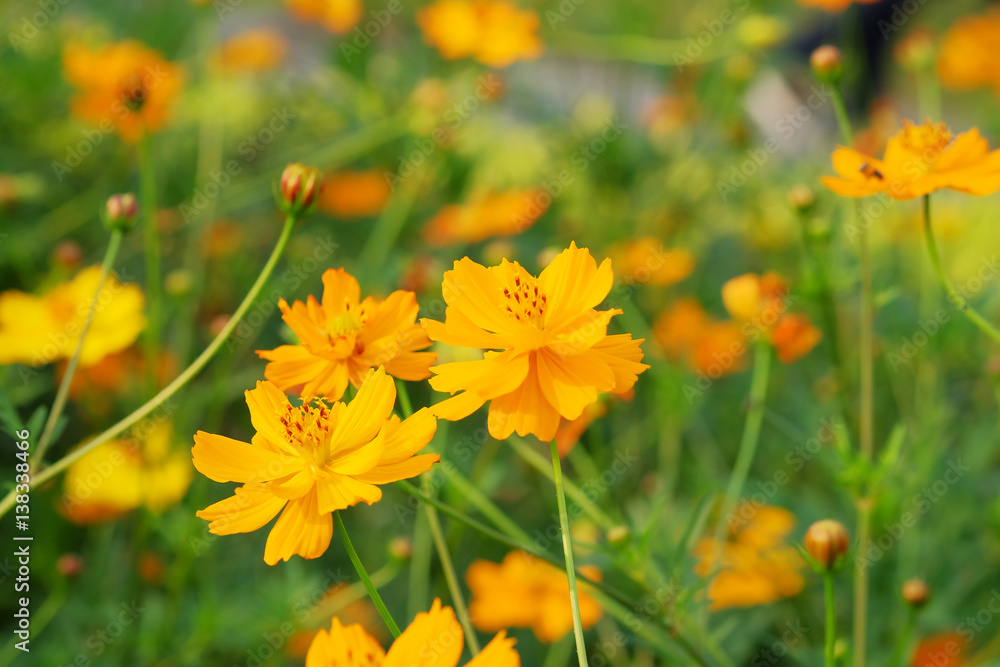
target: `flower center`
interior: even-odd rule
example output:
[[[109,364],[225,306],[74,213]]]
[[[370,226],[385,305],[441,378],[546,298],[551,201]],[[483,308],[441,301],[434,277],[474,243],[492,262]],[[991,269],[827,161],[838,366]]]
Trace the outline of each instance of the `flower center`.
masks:
[[[359,333],[362,329],[366,319],[359,307],[351,308],[348,303],[343,312],[328,320],[326,329],[329,336],[333,337],[338,336],[345,336]]]
[[[286,406],[279,419],[284,428],[285,441],[300,451],[304,457],[312,459],[313,472],[317,472],[326,465],[330,456],[330,441],[334,426],[330,419],[331,415],[330,407],[321,399],[317,398],[311,400],[314,406],[307,402],[298,407],[290,405]]]
[[[925,121],[922,125],[915,125],[910,122],[905,122],[902,137],[902,144],[910,152],[921,157],[928,162],[933,162],[950,143],[954,137],[944,123],[933,124],[929,121]]]
[[[134,112],[140,110],[146,101],[147,95],[147,91],[140,72],[133,72],[124,78],[121,83],[121,97],[123,102],[127,108]]]
[[[508,315],[519,321],[530,323],[540,327],[543,323],[547,297],[539,288],[536,279],[532,277],[523,279],[519,276],[515,276],[512,284],[505,286],[503,290]]]

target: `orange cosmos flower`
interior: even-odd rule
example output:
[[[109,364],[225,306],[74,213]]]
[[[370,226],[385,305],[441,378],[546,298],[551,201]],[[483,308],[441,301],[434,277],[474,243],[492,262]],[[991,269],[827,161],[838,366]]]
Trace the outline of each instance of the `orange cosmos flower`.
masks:
[[[976,127],[955,137],[943,123],[933,124],[929,121],[920,126],[904,120],[902,130],[889,139],[883,159],[877,159],[845,147],[837,147],[832,156],[833,166],[839,177],[825,176],[820,179],[827,187],[841,196],[857,198],[882,193],[896,200],[906,200],[929,194],[937,190],[949,188],[972,195],[988,195],[1000,189],[1000,151],[990,152],[988,144]]]
[[[341,398],[349,382],[358,387],[371,368],[383,366],[388,374],[404,380],[421,380],[430,376],[429,367],[437,359],[434,352],[418,352],[431,345],[427,333],[415,320],[419,309],[413,292],[395,291],[382,302],[369,297],[360,302],[360,290],[357,280],[342,269],[327,269],[322,278],[325,287],[321,304],[311,294],[305,303],[296,300],[290,307],[284,299],[278,300],[283,319],[299,337],[301,345],[284,345],[269,351],[257,350],[259,356],[270,361],[265,370],[265,377],[285,392],[301,386],[300,394],[305,397],[321,396],[333,401]]]
[[[319,22],[327,31],[337,34],[343,34],[347,32],[357,24],[361,18],[364,8],[362,0],[285,0],[285,4],[296,19],[306,22]]]
[[[746,340],[738,323],[730,321],[716,321],[709,317],[701,305],[693,298],[683,298],[663,311],[654,324],[653,331],[659,344],[670,359],[683,359],[690,369],[702,375],[715,378],[743,370],[745,366],[743,358],[747,349]]]
[[[945,87],[956,89],[973,89],[983,87],[992,87],[996,93],[1000,95],[1000,10],[994,10],[984,15],[964,17],[955,23],[944,36],[938,56],[937,71],[941,81]]]
[[[543,50],[543,45],[537,35],[539,20],[537,13],[531,10],[520,10],[516,4],[503,0],[439,0],[433,4],[418,10],[417,21],[424,35],[425,41],[436,48],[446,60],[471,57],[488,66],[502,68],[518,60],[539,58]]]
[[[691,252],[682,248],[668,250],[664,248],[662,241],[654,237],[642,237],[610,249],[609,253],[626,285],[639,284],[646,284],[663,286],[677,283],[689,276],[694,269],[695,259]]]
[[[804,315],[789,314],[782,317],[770,333],[770,343],[776,348],[779,360],[787,364],[792,363],[810,352],[822,339],[822,332]]]
[[[323,554],[329,545],[333,531],[332,512],[363,502],[373,504],[381,499],[380,485],[420,475],[440,458],[433,454],[415,455],[433,438],[437,422],[425,407],[403,421],[391,415],[396,395],[394,382],[382,368],[370,373],[352,402],[327,404],[321,398],[294,407],[276,386],[262,381],[245,395],[256,432],[251,444],[198,431],[192,451],[195,469],[216,482],[241,482],[234,495],[198,512],[196,516],[210,521],[209,532],[220,535],[249,532],[260,528],[285,508],[267,539],[264,560],[271,566],[296,554],[311,560]]]
[[[306,658],[306,667],[417,667],[457,667],[461,657],[464,641],[462,629],[450,607],[442,606],[439,598],[435,599],[429,612],[418,613],[413,621],[395,640],[387,653],[359,624],[343,626],[337,618],[333,619],[330,631],[320,630],[313,641]],[[514,647],[515,639],[506,637],[506,631],[501,631],[476,657],[466,663],[466,667],[520,667],[520,659]]]
[[[568,581],[565,572],[523,551],[509,552],[501,564],[480,560],[473,562],[466,573],[466,580],[471,592],[470,615],[476,628],[488,632],[513,627],[531,628],[538,639],[546,643],[554,643],[573,630],[573,622]],[[591,627],[603,616],[603,610],[596,600],[586,592],[586,586],[580,586],[579,599],[582,625],[585,630]]]
[[[167,122],[171,105],[183,86],[184,74],[181,68],[164,60],[160,54],[137,41],[126,41],[108,45],[96,51],[77,43],[67,45],[63,54],[65,78],[82,92],[72,100],[72,110],[75,115],[104,129],[114,127],[126,142],[136,143],[143,133],[157,130]]]
[[[371,216],[380,213],[391,193],[391,187],[382,173],[376,170],[354,172],[346,171],[329,174],[325,177],[319,201],[320,209],[334,216],[347,219]]]
[[[443,295],[447,305],[445,322],[421,320],[431,339],[451,345],[489,350],[481,360],[450,363],[432,368],[431,386],[438,391],[461,393],[433,407],[436,415],[451,420],[464,418],[490,400],[488,427],[492,437],[503,440],[516,431],[520,435],[535,434],[541,441],[552,441],[562,417],[574,420],[603,392],[622,393],[633,387],[639,373],[647,369],[639,343],[628,334],[607,335],[608,322],[620,309],[595,310],[608,294],[614,281],[610,259],[598,266],[588,250],[572,243],[536,279],[516,262],[503,261],[499,266],[486,268],[465,257],[444,274]]]
[[[785,509],[771,506],[757,507],[749,503],[743,503],[733,516],[739,525],[732,526],[729,537],[721,547],[721,564],[714,563],[717,547],[716,539],[709,537],[704,538],[695,546],[695,555],[700,559],[694,571],[701,576],[708,576],[718,570],[708,589],[711,610],[756,606],[769,603],[798,594],[805,583],[800,571],[805,564],[795,548],[787,544],[785,539],[794,527],[795,517]]]
[[[761,335],[762,331],[767,333],[769,341],[777,350],[779,358],[783,363],[792,363],[812,350],[822,340],[822,334],[805,315],[794,315],[785,312],[789,306],[787,282],[776,272],[768,272],[761,275],[748,273],[729,280],[723,285],[722,294],[725,307],[736,320],[742,323],[741,332],[748,338]]]
[[[217,55],[217,64],[226,73],[264,71],[275,68],[285,57],[288,47],[287,40],[278,32],[267,29],[255,29],[242,32],[228,39],[221,47]]]
[[[860,4],[871,4],[880,0],[797,0],[800,5],[807,7],[811,7],[820,8],[831,13],[840,13],[849,7],[852,3],[856,2]]]
[[[423,238],[430,244],[439,247],[461,243],[475,243],[491,237],[517,235],[529,229],[546,210],[551,199],[545,192],[534,189],[525,189],[487,195],[462,205],[450,205],[443,208],[423,227]]]
[[[0,293],[0,364],[22,363],[32,365],[43,365],[59,359],[69,359],[74,354],[94,296],[97,291],[101,270],[97,265],[83,270],[68,282],[55,286],[40,297],[15,290]],[[123,350],[133,343],[147,324],[143,315],[144,299],[141,289],[133,284],[121,284],[114,275],[110,274],[98,298],[96,311],[81,352],[79,366],[84,368],[95,365],[108,354]]]
[[[960,633],[944,633],[921,640],[914,651],[911,663],[912,667],[961,667],[967,663],[963,655],[966,644],[965,638]]]

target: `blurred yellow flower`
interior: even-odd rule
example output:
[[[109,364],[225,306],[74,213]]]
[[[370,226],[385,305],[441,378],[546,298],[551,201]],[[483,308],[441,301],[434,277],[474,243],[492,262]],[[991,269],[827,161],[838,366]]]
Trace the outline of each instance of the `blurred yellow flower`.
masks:
[[[228,73],[264,71],[272,69],[282,62],[287,52],[288,42],[281,33],[267,29],[253,29],[239,33],[228,39],[220,48],[216,58],[216,63],[221,70]]]
[[[927,120],[920,126],[904,120],[902,129],[888,141],[884,157],[880,160],[845,147],[837,147],[832,156],[833,166],[839,177],[823,176],[820,181],[838,195],[856,198],[883,193],[896,200],[906,200],[929,194],[940,189],[953,189],[967,194],[986,195],[1000,190],[1000,149],[990,152],[987,140],[981,136],[976,127],[955,137],[943,123],[934,124]]]
[[[439,598],[435,599],[429,612],[419,612],[411,623],[395,640],[387,653],[359,624],[344,626],[335,616],[329,632],[322,628],[314,639],[306,658],[306,667],[446,667],[457,667],[462,654],[464,639],[462,629],[450,607],[442,606]],[[507,637],[505,631],[501,631],[476,657],[466,663],[466,667],[520,667],[520,659],[514,647],[515,640]]]
[[[284,345],[270,351],[258,350],[257,355],[272,362],[265,367],[265,377],[284,392],[296,389],[304,397],[317,396],[336,401],[343,396],[349,382],[358,388],[370,369],[382,366],[389,375],[405,380],[422,380],[430,375],[429,369],[436,359],[436,353],[418,351],[429,347],[430,341],[424,329],[416,321],[419,308],[414,292],[394,291],[383,302],[370,297],[360,300],[360,288],[356,279],[342,269],[327,269],[323,276],[324,291],[321,304],[311,294],[305,303],[296,300],[290,307],[284,299],[278,300],[283,319],[300,339],[301,345]]]
[[[450,205],[443,208],[425,224],[422,234],[425,241],[431,245],[440,247],[457,244],[474,243],[493,237],[517,235],[529,229],[546,210],[551,199],[543,190],[525,189],[486,195],[462,205]]]
[[[694,570],[700,576],[709,576],[718,570],[708,588],[707,594],[713,611],[731,608],[748,607],[772,603],[782,598],[794,596],[801,591],[804,581],[800,571],[805,565],[797,550],[785,542],[795,523],[794,515],[782,508],[770,506],[759,506],[744,502],[734,513],[735,524],[730,526],[730,535],[721,547],[721,563],[715,564],[715,558],[718,544],[714,538],[706,537],[699,541],[693,552],[700,559]]]
[[[349,31],[360,21],[364,8],[362,0],[285,0],[285,5],[297,20],[308,22],[319,22],[327,31],[337,34],[343,34]]]
[[[775,324],[778,318],[787,308],[786,298],[788,286],[785,280],[776,272],[767,272],[761,275],[749,273],[731,279],[723,285],[722,292],[723,303],[726,309],[734,319],[743,322],[749,321],[769,327]]]
[[[472,563],[466,573],[466,581],[471,592],[470,615],[476,628],[488,632],[515,627],[531,628],[538,639],[546,643],[554,643],[573,630],[573,620],[566,572],[523,551],[511,551],[499,565],[482,559]],[[603,610],[584,585],[579,587],[579,601],[583,629],[591,628],[603,616]],[[587,577],[600,579],[600,573],[592,568]]]
[[[499,441],[516,432],[520,435],[535,434],[542,442],[554,439],[561,418],[576,419],[603,392],[622,393],[630,389],[648,365],[642,364],[641,340],[633,340],[630,334],[607,335],[607,327],[612,317],[623,312],[617,308],[598,312],[595,308],[608,296],[614,280],[610,259],[598,266],[588,250],[572,243],[535,278],[516,262],[504,261],[498,266],[486,268],[465,257],[444,274],[443,295],[447,305],[445,322],[421,320],[431,339],[450,345],[488,350],[480,360],[456,362],[433,367],[430,383],[434,390],[456,394],[432,408],[437,416],[452,420],[462,419],[490,401],[488,431]]]
[[[95,266],[83,270],[68,282],[55,286],[39,297],[15,290],[0,293],[0,364],[20,363],[37,366],[72,357],[88,314],[90,305],[97,290],[101,267]],[[79,361],[80,367],[92,366],[109,354],[123,350],[131,345],[146,326],[146,320],[143,314],[144,297],[140,288],[131,284],[121,284],[112,273],[106,281],[98,298],[95,316],[83,345]]]
[[[381,368],[369,374],[352,402],[328,404],[320,399],[294,407],[274,384],[259,381],[256,389],[245,392],[252,422],[257,432],[250,444],[200,431],[196,433],[192,452],[195,469],[216,482],[241,482],[234,495],[196,513],[210,522],[209,531],[217,535],[250,532],[261,528],[285,508],[267,539],[264,560],[271,566],[296,554],[308,559],[320,557],[329,546],[333,530],[332,512],[363,502],[373,504],[383,497],[379,485],[418,476],[440,458],[434,454],[415,455],[428,444],[436,431],[436,420],[425,407],[403,421],[392,415],[396,394],[393,379]]]
[[[643,284],[662,286],[675,284],[688,277],[695,267],[695,258],[691,252],[683,248],[666,249],[661,240],[655,237],[641,237],[610,248],[609,254],[615,265],[617,274],[621,277],[626,285]]]
[[[381,172],[377,170],[343,171],[326,175],[319,201],[319,208],[325,212],[340,218],[346,219],[373,216],[381,212],[392,191],[389,183]]]
[[[169,422],[154,423],[138,440],[117,439],[106,442],[80,458],[69,467],[64,482],[64,493],[58,506],[59,512],[75,523],[85,524],[116,519],[141,506],[158,513],[183,498],[191,481],[192,473],[190,461],[185,451],[171,451],[173,428]]]
[[[517,5],[506,0],[439,0],[433,4],[418,10],[417,21],[423,33],[425,41],[436,48],[445,59],[455,59],[471,57],[488,66],[500,68],[507,66],[518,60],[538,59],[543,50],[543,44],[537,35],[539,20],[537,13],[532,10],[520,10]]]
[[[184,84],[184,73],[180,67],[168,62],[157,52],[136,41],[126,41],[107,45],[96,51],[78,43],[70,43],[64,48],[63,61],[66,80],[81,91],[73,100],[71,107],[74,114],[80,118],[96,125],[105,133],[116,129],[124,140],[131,143],[137,142],[144,132],[154,132],[167,122],[171,106]]]
[[[945,87],[955,89],[973,89],[983,87],[990,87],[1000,96],[1000,10],[995,9],[985,14],[960,18],[945,34],[938,53],[937,70],[941,82]]]

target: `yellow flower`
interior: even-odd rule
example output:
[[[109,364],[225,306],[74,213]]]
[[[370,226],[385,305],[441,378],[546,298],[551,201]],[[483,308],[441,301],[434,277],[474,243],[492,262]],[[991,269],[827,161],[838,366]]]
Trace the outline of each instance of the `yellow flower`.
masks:
[[[168,422],[159,422],[140,441],[115,439],[103,444],[80,458],[69,467],[64,482],[64,494],[58,507],[62,514],[75,523],[84,524],[115,519],[143,505],[154,512],[160,512],[181,499],[186,492],[192,477],[191,465],[185,451],[172,452],[173,428]]]
[[[612,317],[623,312],[619,309],[595,310],[610,292],[614,280],[610,259],[598,266],[588,250],[572,243],[536,279],[516,262],[503,261],[499,266],[486,268],[465,257],[444,275],[443,295],[447,305],[445,322],[422,320],[431,339],[450,345],[488,350],[481,360],[450,363],[431,368],[431,386],[439,392],[461,393],[434,406],[435,415],[452,420],[464,418],[490,400],[488,430],[495,439],[505,439],[515,431],[520,435],[534,434],[544,442],[554,438],[561,417],[574,420],[603,392],[622,393],[630,389],[648,365],[642,364],[641,340],[633,340],[630,334],[607,335],[607,326]]]
[[[475,561],[466,572],[466,580],[471,592],[470,615],[476,628],[488,632],[513,627],[531,628],[538,639],[546,643],[554,643],[573,630],[573,620],[566,573],[523,551],[509,552],[500,565],[483,559]],[[596,600],[586,592],[586,586],[579,589],[579,599],[582,625],[585,630],[591,627],[603,616],[603,610]]]
[[[241,482],[234,495],[198,512],[197,516],[210,521],[209,532],[220,535],[248,532],[261,528],[285,508],[267,539],[264,560],[271,566],[296,554],[311,560],[325,553],[332,537],[332,512],[363,502],[372,504],[382,499],[380,485],[420,475],[440,458],[435,454],[416,455],[433,437],[437,422],[425,407],[403,421],[391,415],[396,395],[394,382],[381,367],[367,376],[353,402],[328,404],[319,399],[294,407],[276,386],[262,381],[245,395],[256,432],[251,444],[199,431],[192,451],[195,469],[216,482]]]
[[[740,524],[731,527],[731,534],[721,547],[721,563],[717,565],[714,560],[718,545],[714,538],[704,538],[695,546],[695,555],[700,559],[694,571],[701,576],[708,576],[718,570],[707,591],[711,610],[757,606],[799,594],[805,582],[800,572],[804,564],[796,549],[784,541],[794,526],[794,516],[786,510],[771,506],[758,507],[744,502],[732,515]]]
[[[137,142],[144,132],[155,131],[167,122],[171,105],[183,86],[184,74],[181,68],[164,60],[160,54],[137,41],[126,41],[107,45],[96,51],[77,43],[67,44],[63,56],[66,80],[82,92],[72,100],[72,112],[79,117],[102,127],[106,124],[115,127],[124,140],[131,143]]]
[[[330,631],[321,629],[312,642],[306,658],[306,667],[457,667],[464,644],[462,629],[450,607],[442,607],[440,599],[435,599],[429,612],[418,613],[413,621],[395,640],[387,653],[359,624],[343,626],[337,618],[333,619]],[[520,667],[520,659],[513,647],[515,640],[507,637],[502,630],[476,657],[466,663],[466,667]]]
[[[278,32],[267,29],[256,29],[242,32],[228,39],[219,49],[216,62],[221,69],[228,73],[262,71],[273,69],[284,59],[288,47],[287,40]]]
[[[67,283],[59,284],[39,297],[12,289],[0,294],[0,364],[22,363],[36,366],[71,357],[75,351],[101,275],[101,267],[94,266],[83,270]],[[84,342],[79,361],[81,367],[92,366],[109,354],[123,350],[132,344],[147,324],[142,312],[145,301],[142,292],[136,285],[121,284],[112,273],[108,278],[98,298],[95,316]]]
[[[283,319],[300,338],[301,345],[285,345],[269,351],[257,350],[259,356],[270,361],[265,370],[265,377],[285,392],[300,386],[303,397],[321,396],[334,401],[341,398],[349,382],[358,387],[371,368],[383,366],[388,374],[404,380],[421,380],[430,376],[429,367],[437,358],[434,352],[418,352],[431,344],[426,332],[415,320],[419,309],[414,293],[396,290],[382,302],[369,297],[360,302],[360,288],[356,279],[342,269],[327,269],[322,278],[324,286],[322,304],[310,295],[305,303],[296,300],[290,307],[284,299],[278,300]]]
[[[662,242],[654,237],[642,237],[613,248],[609,253],[626,285],[643,284],[662,286],[672,285],[685,279],[692,273],[695,265],[695,258],[691,252],[683,248],[665,249]]]
[[[455,59],[471,57],[488,66],[502,68],[518,60],[539,58],[543,50],[543,45],[537,35],[539,20],[537,13],[531,10],[520,10],[517,5],[506,0],[440,0],[419,10],[416,18],[427,43],[435,47],[445,59]]]
[[[361,18],[364,8],[362,0],[285,0],[285,4],[294,16],[301,21],[314,21],[319,23],[328,31],[337,34],[343,34],[347,32],[357,24]]]
[[[542,198],[543,192],[533,189],[525,189],[487,195],[462,205],[450,205],[443,208],[424,226],[423,237],[430,244],[438,247],[462,243],[474,243],[496,236],[507,236],[520,234],[529,229],[546,210],[548,202]]]
[[[984,15],[964,17],[955,23],[944,36],[938,56],[937,71],[942,83],[946,87],[956,89],[971,89],[991,86],[996,93],[1000,95],[1000,11],[995,9]]]
[[[780,314],[787,309],[786,298],[788,286],[785,280],[776,272],[767,272],[762,275],[748,273],[731,279],[722,286],[722,297],[725,308],[737,321],[750,322],[768,327],[774,325]]]
[[[902,130],[889,140],[884,157],[880,160],[845,147],[837,147],[832,156],[833,166],[839,177],[825,176],[820,179],[827,187],[841,196],[859,198],[882,192],[895,200],[906,200],[929,194],[940,189],[952,189],[969,194],[982,195],[992,194],[1000,188],[1000,150],[990,152],[988,144],[976,127],[955,137],[943,123],[933,124],[929,121],[920,126],[904,120]]]

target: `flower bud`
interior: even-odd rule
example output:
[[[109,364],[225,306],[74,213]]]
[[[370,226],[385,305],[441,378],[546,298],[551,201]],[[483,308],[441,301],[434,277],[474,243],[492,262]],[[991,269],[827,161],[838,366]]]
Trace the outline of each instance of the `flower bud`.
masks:
[[[109,230],[128,231],[134,226],[138,212],[138,203],[134,194],[130,193],[112,195],[107,201],[105,207],[104,224]]]
[[[322,176],[318,169],[305,166],[299,163],[294,163],[287,166],[282,174],[280,184],[281,199],[278,204],[287,214],[302,217],[310,212],[317,201],[322,187]]]
[[[910,71],[921,71],[930,69],[934,65],[935,57],[935,40],[933,32],[928,27],[921,27],[916,29],[898,43],[894,49],[894,56],[898,64],[903,68]]]
[[[52,256],[53,261],[62,268],[72,271],[79,267],[83,259],[83,251],[79,244],[74,241],[62,241],[57,245],[53,251]]]
[[[78,576],[83,572],[84,564],[82,557],[78,554],[74,553],[65,553],[59,557],[56,563],[56,569],[62,575],[68,578],[73,578]]]
[[[930,592],[928,585],[922,579],[911,579],[904,582],[902,589],[902,596],[908,605],[914,608],[921,608],[926,604],[929,598]]]
[[[834,520],[821,520],[812,524],[805,535],[804,544],[807,551],[817,563],[829,571],[833,569],[839,558],[847,552],[849,545],[849,535],[844,525]]]
[[[626,525],[615,525],[606,532],[606,538],[609,543],[613,545],[619,546],[625,543],[625,542],[629,536],[629,531]]]
[[[809,211],[815,203],[816,199],[814,191],[808,185],[800,184],[795,186],[788,192],[787,197],[789,204],[798,211],[804,213]]]
[[[839,81],[843,72],[841,51],[836,47],[831,45],[824,45],[814,50],[810,57],[810,61],[813,71],[820,80],[829,83],[835,83]]]
[[[388,544],[388,552],[391,557],[398,560],[408,560],[412,555],[412,542],[409,538],[403,537],[396,537]]]

